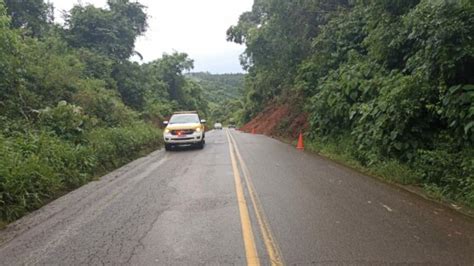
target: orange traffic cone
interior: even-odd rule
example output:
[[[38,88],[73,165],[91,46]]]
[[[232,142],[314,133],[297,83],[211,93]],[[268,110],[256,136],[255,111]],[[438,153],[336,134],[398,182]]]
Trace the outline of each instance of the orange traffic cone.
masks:
[[[304,135],[300,132],[297,145],[296,148],[302,150],[304,149],[303,136]]]
[[[252,128],[252,129],[251,133],[254,134],[256,134],[255,129],[256,128]]]

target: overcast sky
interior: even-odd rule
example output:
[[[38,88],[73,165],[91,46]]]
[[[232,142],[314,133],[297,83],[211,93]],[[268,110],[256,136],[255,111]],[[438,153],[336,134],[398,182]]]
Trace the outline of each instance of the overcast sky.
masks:
[[[234,73],[243,71],[239,63],[239,56],[245,48],[243,46],[232,43],[226,41],[226,31],[228,27],[237,23],[240,14],[251,9],[254,0],[139,0],[147,9],[149,27],[145,35],[139,38],[136,44],[136,50],[142,54],[145,62],[160,58],[163,53],[170,53],[174,51],[185,52],[194,60],[194,71],[208,71],[212,73]],[[89,3],[99,7],[106,7],[106,0],[84,0],[80,1],[50,0],[56,8],[56,21],[62,22],[60,10],[69,10],[75,4],[80,3],[85,4]]]

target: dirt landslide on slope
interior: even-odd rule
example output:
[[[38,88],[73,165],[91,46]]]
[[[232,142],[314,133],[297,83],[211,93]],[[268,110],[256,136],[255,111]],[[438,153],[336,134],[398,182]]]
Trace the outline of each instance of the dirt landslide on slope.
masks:
[[[307,119],[307,114],[298,111],[289,104],[270,104],[259,114],[249,122],[240,128],[241,131],[251,133],[253,129],[258,134],[264,134],[270,136],[278,136],[283,137],[296,138],[300,132],[305,132],[308,126]]]

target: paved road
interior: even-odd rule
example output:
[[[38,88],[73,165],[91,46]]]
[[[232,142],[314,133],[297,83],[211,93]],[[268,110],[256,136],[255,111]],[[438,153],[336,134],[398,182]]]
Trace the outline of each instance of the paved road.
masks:
[[[104,265],[196,265],[209,264],[216,265],[275,264],[299,265],[318,264],[415,264],[474,265],[474,221],[440,206],[314,155],[296,150],[292,147],[265,136],[246,134],[231,130],[208,132],[205,150],[186,150],[171,152],[158,151],[131,163],[55,201],[11,225],[0,233],[0,265],[7,265]]]

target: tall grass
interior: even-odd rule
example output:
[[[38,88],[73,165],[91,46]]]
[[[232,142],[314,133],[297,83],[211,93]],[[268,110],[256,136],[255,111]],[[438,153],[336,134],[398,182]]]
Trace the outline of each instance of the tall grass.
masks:
[[[161,145],[161,132],[153,126],[141,122],[123,127],[94,129],[85,134],[81,144],[76,145],[61,138],[51,132],[44,131],[6,136],[0,134],[0,220],[11,221],[20,217],[30,211],[38,208],[48,201],[55,198],[62,192],[76,188],[92,180],[95,176],[124,164],[136,158],[146,152],[155,149]]]

